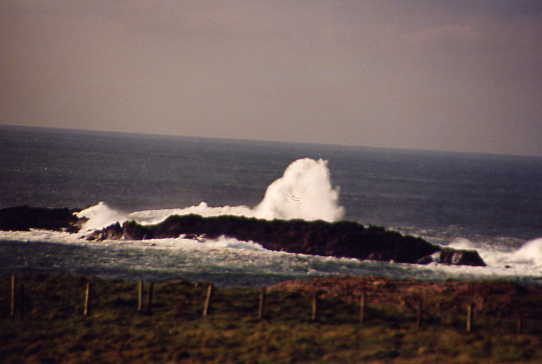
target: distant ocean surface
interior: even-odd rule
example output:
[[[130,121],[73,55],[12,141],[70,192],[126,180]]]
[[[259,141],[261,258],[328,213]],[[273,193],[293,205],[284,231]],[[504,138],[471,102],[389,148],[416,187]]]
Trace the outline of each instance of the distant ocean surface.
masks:
[[[520,249],[525,243],[542,237],[542,158],[536,157],[438,152],[344,146],[213,139],[4,126],[0,126],[0,208],[22,205],[45,207],[87,208],[103,200],[112,211],[126,212],[188,208],[205,202],[207,207],[242,206],[255,207],[261,202],[268,187],[283,175],[286,168],[294,161],[306,158],[325,161],[331,185],[338,193],[338,205],[345,209],[344,219],[367,225],[378,225],[421,237],[438,244],[453,244],[505,253]],[[14,233],[2,233],[3,249],[13,249],[17,240],[35,241]],[[532,248],[531,268],[542,266],[542,243]],[[542,270],[527,269],[528,257],[523,256],[525,268],[531,275]],[[49,237],[43,241],[54,243],[54,238]]]

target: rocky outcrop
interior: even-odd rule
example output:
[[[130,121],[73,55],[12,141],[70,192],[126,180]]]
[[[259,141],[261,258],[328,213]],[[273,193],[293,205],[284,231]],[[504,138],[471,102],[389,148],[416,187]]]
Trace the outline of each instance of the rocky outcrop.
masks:
[[[9,231],[26,231],[31,228],[38,229],[56,230],[72,232],[77,232],[86,220],[79,218],[73,214],[79,210],[63,208],[40,208],[24,206],[19,206],[4,209],[0,209],[0,230]]]
[[[172,216],[158,225],[142,226],[132,221],[126,222],[121,226],[116,224],[87,236],[91,240],[117,239],[136,240],[158,238],[173,238],[182,235],[205,235],[209,238],[217,238],[222,235],[246,241],[255,241],[267,249],[295,253],[386,261],[423,264],[438,260],[444,263],[453,264],[486,265],[476,251],[459,251],[437,247],[420,238],[408,236],[379,227],[372,226],[368,227],[352,222],[329,223],[321,221],[308,222],[301,220],[277,220],[269,221],[230,216],[204,218],[196,215]]]
[[[444,264],[457,265],[482,266],[485,266],[485,262],[483,260],[476,251],[470,250],[457,250],[449,248],[444,248],[439,251],[427,256],[423,257],[416,262],[418,264],[440,263]]]

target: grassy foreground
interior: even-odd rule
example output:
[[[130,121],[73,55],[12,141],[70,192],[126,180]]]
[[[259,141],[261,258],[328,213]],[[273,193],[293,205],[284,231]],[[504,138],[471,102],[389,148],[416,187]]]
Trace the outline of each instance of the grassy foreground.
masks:
[[[542,302],[542,290],[537,287],[522,287],[507,282],[447,283],[428,283],[413,281],[397,281],[368,277],[344,277],[280,284],[268,289],[265,319],[257,319],[260,290],[247,288],[217,289],[213,293],[208,317],[202,318],[202,311],[207,285],[178,280],[155,283],[152,312],[137,312],[136,283],[92,278],[92,297],[89,317],[82,316],[82,297],[87,278],[57,274],[22,273],[17,275],[18,287],[24,283],[24,310],[10,318],[10,276],[0,276],[0,362],[5,363],[239,363],[481,363],[542,363],[542,318],[537,308]],[[470,333],[465,332],[466,302],[475,302],[475,329]],[[366,321],[360,325],[358,294],[362,288],[367,294]],[[317,321],[312,321],[312,295],[307,293],[315,290],[321,291]],[[421,328],[417,328],[416,300],[422,298],[424,313]],[[517,317],[523,317],[521,332],[517,333]]]

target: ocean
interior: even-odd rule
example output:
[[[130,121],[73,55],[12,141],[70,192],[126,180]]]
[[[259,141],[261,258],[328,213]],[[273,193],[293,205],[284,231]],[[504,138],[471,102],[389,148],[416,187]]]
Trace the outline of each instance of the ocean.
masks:
[[[202,242],[183,238],[138,242],[121,241],[89,242],[80,234],[41,231],[21,232],[0,232],[0,259],[3,271],[26,269],[62,270],[115,277],[161,279],[171,278],[208,279],[223,285],[258,285],[287,279],[339,274],[372,274],[397,277],[413,277],[433,279],[490,277],[536,281],[542,278],[542,157],[458,153],[345,146],[215,139],[6,126],[0,126],[0,208],[22,205],[45,207],[64,207],[84,209],[91,222],[87,228],[104,226],[118,220],[135,219],[143,223],[157,222],[171,214],[198,213],[205,216],[231,214],[264,218],[350,220],[366,225],[377,225],[424,238],[435,244],[478,250],[488,267],[454,267],[435,264],[424,266],[321,257],[267,251],[254,242],[243,242],[225,238]]]

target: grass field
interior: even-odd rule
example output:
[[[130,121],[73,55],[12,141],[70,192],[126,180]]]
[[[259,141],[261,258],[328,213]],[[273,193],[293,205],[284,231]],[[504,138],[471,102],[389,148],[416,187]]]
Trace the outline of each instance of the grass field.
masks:
[[[26,273],[17,274],[17,311],[14,317],[10,316],[11,279],[9,275],[0,276],[0,363],[299,363],[542,363],[542,317],[541,313],[542,293],[541,288],[502,282],[443,282],[396,281],[370,277],[348,277],[289,282],[267,288],[265,318],[258,319],[260,289],[250,288],[213,289],[208,317],[201,317],[208,285],[204,282],[196,283],[180,280],[154,283],[152,311],[147,313],[146,301],[149,283],[145,285],[143,311],[137,312],[137,283],[88,277],[92,284],[89,316],[83,316],[83,295],[88,278],[63,274]],[[471,334],[465,331],[466,309],[471,302],[474,308],[474,325]],[[363,291],[367,293],[365,321],[359,322],[359,294]],[[312,319],[313,293],[319,291],[316,321]],[[419,299],[424,300],[421,327],[417,327]],[[521,333],[516,332],[520,316],[522,320]]]

